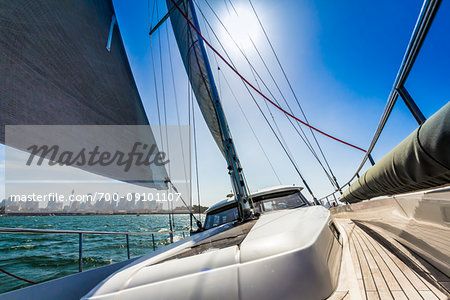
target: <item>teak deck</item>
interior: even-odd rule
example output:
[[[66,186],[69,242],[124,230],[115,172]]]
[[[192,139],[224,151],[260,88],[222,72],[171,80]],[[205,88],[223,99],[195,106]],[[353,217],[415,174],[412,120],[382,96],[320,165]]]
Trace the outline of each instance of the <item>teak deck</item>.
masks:
[[[449,299],[442,287],[438,288],[439,283],[433,282],[432,278],[423,272],[418,267],[406,263],[380,243],[354,222],[348,219],[342,219],[336,218],[335,221],[338,225],[341,231],[343,240],[343,258],[338,286],[334,294],[328,299],[442,299]]]

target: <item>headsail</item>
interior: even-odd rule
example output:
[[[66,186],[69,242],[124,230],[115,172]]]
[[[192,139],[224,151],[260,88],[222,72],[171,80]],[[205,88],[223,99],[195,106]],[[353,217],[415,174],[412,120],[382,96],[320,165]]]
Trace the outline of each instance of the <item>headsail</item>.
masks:
[[[1,103],[0,116],[0,142],[5,143],[5,125],[148,125],[149,123],[134,80],[120,34],[115,22],[115,14],[111,0],[92,1],[88,0],[38,1],[15,1],[1,0],[0,23],[2,30],[0,37],[0,99]],[[156,172],[149,169],[143,171],[147,180],[165,180],[167,175],[163,166]],[[155,140],[150,128],[148,143],[155,144]]]
[[[171,0],[166,0],[168,9],[173,11],[170,16],[170,18],[180,53],[182,58],[193,90],[203,116],[211,133],[221,152],[225,155],[223,145],[219,122],[214,104],[214,94],[216,90],[215,84],[208,79],[207,68],[207,63],[204,59],[200,45],[203,41],[200,40],[196,32],[190,26],[185,19],[175,7]],[[188,1],[180,1],[179,6],[192,22],[194,20],[193,13],[196,13],[191,9]]]
[[[180,52],[184,62],[191,84],[205,120],[219,148],[227,161],[227,169],[231,179],[236,200],[238,203],[239,219],[244,220],[251,217],[252,213],[250,209],[248,192],[245,181],[242,167],[239,160],[235,146],[232,140],[231,135],[216,87],[211,69],[201,35],[197,18],[195,13],[193,1],[189,0],[175,2],[175,0],[166,0],[173,28]],[[175,5],[176,11],[170,13]]]

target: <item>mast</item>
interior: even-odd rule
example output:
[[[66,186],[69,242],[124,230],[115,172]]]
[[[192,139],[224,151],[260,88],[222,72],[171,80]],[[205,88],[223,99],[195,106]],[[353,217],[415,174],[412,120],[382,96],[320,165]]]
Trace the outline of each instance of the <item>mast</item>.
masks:
[[[248,199],[248,191],[243,174],[243,170],[238,157],[235,145],[234,145],[220,99],[218,93],[214,78],[204,44],[199,36],[198,36],[200,51],[205,64],[205,68],[211,90],[213,103],[216,113],[219,125],[225,158],[227,162],[227,167],[230,177],[235,197],[238,204],[239,219],[242,221],[251,217],[251,211]],[[196,28],[200,31],[198,20],[192,0],[188,0],[188,4],[191,11],[193,22]]]

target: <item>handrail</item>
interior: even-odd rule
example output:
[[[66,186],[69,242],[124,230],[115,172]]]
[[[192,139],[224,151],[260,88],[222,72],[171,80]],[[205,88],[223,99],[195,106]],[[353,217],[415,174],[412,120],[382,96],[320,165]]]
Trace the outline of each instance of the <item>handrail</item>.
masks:
[[[178,233],[189,232],[188,230],[176,231],[149,232],[116,232],[100,231],[66,230],[60,230],[42,229],[20,228],[0,227],[0,233],[25,233],[48,234],[90,234],[94,235],[98,234],[113,235],[142,235],[163,234]]]
[[[402,88],[408,77],[423,43],[429,30],[442,0],[425,0],[422,6],[421,10],[404,56],[392,88],[389,95],[388,100],[374,136],[360,165],[354,174],[347,183],[342,186],[343,187],[350,184],[357,176],[367,161],[384,128],[399,95],[398,90]],[[337,192],[336,191],[321,199],[321,200],[330,196]]]
[[[154,252],[156,250],[155,239],[155,235],[167,234],[182,233],[184,238],[186,237],[185,233],[190,231],[186,230],[177,231],[147,232],[119,232],[97,231],[70,230],[59,230],[43,229],[21,228],[0,227],[0,233],[20,233],[24,234],[28,233],[35,234],[79,234],[79,256],[78,260],[79,264],[79,272],[82,272],[83,268],[82,260],[83,254],[83,234],[90,235],[126,235],[127,255],[128,259],[130,259],[130,252],[129,235],[151,235],[152,239],[152,247]],[[173,239],[170,239],[171,243],[173,242]],[[13,277],[15,275],[9,274]]]

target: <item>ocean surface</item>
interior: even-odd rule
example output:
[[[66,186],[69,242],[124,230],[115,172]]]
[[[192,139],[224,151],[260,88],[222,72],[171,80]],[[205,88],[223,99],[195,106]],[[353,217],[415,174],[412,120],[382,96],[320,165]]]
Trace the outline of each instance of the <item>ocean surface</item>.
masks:
[[[40,234],[0,233],[0,269],[34,282],[41,282],[78,272],[78,244],[79,236],[75,234]],[[110,231],[119,232],[167,232],[169,227],[168,215],[111,215],[107,216],[99,215],[90,216],[40,216],[18,217],[0,217],[0,227],[66,230]],[[83,235],[83,270],[89,269],[125,260],[127,260],[126,237],[121,235]],[[131,258],[153,251],[152,235],[136,236],[130,235],[129,238]],[[0,272],[0,293],[31,285]],[[175,215],[175,231],[189,230],[189,215]],[[170,243],[169,233],[155,235],[156,249]],[[174,237],[175,241],[183,237],[181,233]]]

